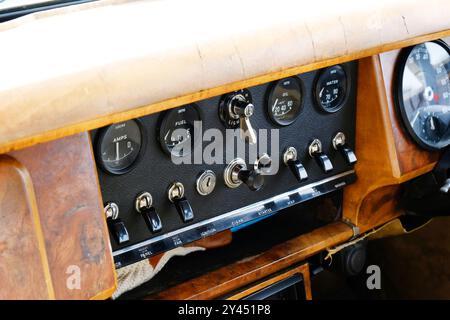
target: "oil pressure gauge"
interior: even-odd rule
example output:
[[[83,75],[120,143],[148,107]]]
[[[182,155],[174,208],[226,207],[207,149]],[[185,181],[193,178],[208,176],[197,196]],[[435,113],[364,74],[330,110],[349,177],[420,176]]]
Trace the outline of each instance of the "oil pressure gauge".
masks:
[[[266,110],[269,117],[274,123],[283,126],[291,125],[298,117],[302,108],[302,87],[299,79],[295,77],[290,77],[288,78],[282,79],[273,83],[268,92],[268,96]]]
[[[109,173],[116,174],[122,174],[130,170],[138,158],[144,138],[140,126],[137,121],[133,120],[114,124],[105,128],[99,133],[99,137],[97,141],[97,151],[96,155],[97,161],[102,169]]]
[[[444,42],[440,41],[423,43],[403,50],[400,55],[397,67],[397,76],[394,94],[396,105],[404,125],[413,140],[422,147],[431,150],[438,150],[450,145],[450,83],[449,79],[450,71],[450,49]]]

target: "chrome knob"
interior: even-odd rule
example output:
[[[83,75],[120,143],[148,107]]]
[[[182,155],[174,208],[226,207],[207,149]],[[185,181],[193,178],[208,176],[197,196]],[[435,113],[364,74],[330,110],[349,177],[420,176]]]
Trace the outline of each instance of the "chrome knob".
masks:
[[[107,202],[104,208],[104,212],[107,219],[115,220],[118,218],[119,212],[119,208],[117,204],[113,202]]]

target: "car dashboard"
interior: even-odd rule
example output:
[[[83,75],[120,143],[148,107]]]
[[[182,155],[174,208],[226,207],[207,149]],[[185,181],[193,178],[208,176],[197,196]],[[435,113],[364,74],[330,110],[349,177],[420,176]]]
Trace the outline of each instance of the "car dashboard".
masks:
[[[449,183],[446,149],[450,143],[450,37],[450,26],[444,12],[445,0],[433,0],[429,6],[419,1],[369,1],[364,4],[351,0],[339,5],[321,1],[306,3],[283,0],[278,5],[290,8],[283,17],[274,18],[271,3],[227,1],[106,1],[51,1],[12,9],[0,3],[0,42],[7,44],[0,54],[0,121],[0,258],[1,299],[102,299],[126,297],[150,299],[312,299],[310,279],[326,267],[325,261],[338,252],[347,273],[353,273],[369,238],[395,228],[395,234],[405,233],[412,216],[419,217],[421,226],[432,217],[446,215]],[[68,286],[67,277],[74,272],[83,274],[81,282]],[[235,8],[251,13],[244,21],[235,16]],[[428,9],[427,19],[416,16],[416,12]],[[30,290],[23,290],[22,283],[30,283]],[[423,203],[440,203],[431,209]]]

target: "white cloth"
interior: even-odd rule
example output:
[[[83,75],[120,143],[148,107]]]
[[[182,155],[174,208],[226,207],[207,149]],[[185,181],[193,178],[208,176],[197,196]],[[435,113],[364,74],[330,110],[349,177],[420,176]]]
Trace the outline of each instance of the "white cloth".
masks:
[[[152,266],[149,260],[147,259],[141,261],[117,270],[117,287],[111,299],[116,299],[124,293],[131,290],[152,279],[156,274],[162,270],[162,269],[171,258],[175,256],[184,256],[190,253],[205,250],[205,248],[199,247],[179,247],[166,252],[158,262],[156,266]]]

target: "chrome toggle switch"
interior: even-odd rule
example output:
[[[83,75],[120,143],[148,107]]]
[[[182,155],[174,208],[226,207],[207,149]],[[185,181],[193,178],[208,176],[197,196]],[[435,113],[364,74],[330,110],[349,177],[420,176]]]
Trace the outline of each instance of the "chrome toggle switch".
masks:
[[[185,192],[184,185],[180,182],[174,182],[169,186],[168,191],[168,198],[175,206],[177,211],[180,215],[184,223],[191,221],[195,217],[191,206],[188,200],[184,196]]]
[[[119,208],[117,204],[113,202],[107,202],[104,207],[104,211],[107,221],[108,228],[112,234],[114,239],[119,245],[129,241],[129,235],[125,225],[123,221],[119,217]]]
[[[153,198],[149,192],[143,192],[137,196],[135,202],[135,210],[142,215],[147,226],[152,232],[159,232],[162,228],[162,223],[160,218],[155,209],[152,205],[153,205]]]
[[[254,165],[254,170],[260,173],[260,174],[267,175],[271,174],[272,164],[272,160],[268,154],[266,153],[264,153],[255,160]]]
[[[346,161],[348,165],[353,165],[358,161],[354,152],[346,143],[346,137],[344,133],[340,132],[338,132],[333,139],[332,142],[334,149],[340,152]]]
[[[303,165],[302,164],[297,158],[297,150],[293,147],[288,147],[284,152],[283,157],[283,161],[285,165],[289,168],[298,182],[301,182],[307,180],[308,176],[307,172]]]
[[[317,163],[324,173],[327,173],[333,170],[333,166],[329,158],[326,154],[323,153],[322,142],[318,139],[314,139],[309,146],[308,150],[311,157],[315,159]]]

